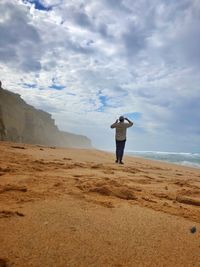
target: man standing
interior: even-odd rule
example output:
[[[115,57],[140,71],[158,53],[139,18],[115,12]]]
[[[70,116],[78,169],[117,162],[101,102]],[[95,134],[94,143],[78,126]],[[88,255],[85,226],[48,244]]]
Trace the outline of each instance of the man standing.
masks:
[[[115,162],[120,164],[124,164],[122,160],[123,158],[124,151],[126,139],[126,132],[127,128],[131,127],[133,126],[133,122],[132,122],[127,118],[122,117],[124,116],[120,116],[118,121],[118,119],[117,118],[116,122],[111,125],[111,128],[115,128],[116,130],[115,138],[116,140],[116,160]],[[128,123],[123,122],[126,120]]]

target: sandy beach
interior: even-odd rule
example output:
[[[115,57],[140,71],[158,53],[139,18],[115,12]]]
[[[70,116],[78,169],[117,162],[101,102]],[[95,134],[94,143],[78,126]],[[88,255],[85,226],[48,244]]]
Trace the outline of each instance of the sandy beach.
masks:
[[[0,142],[0,266],[33,267],[92,267],[134,267],[153,266],[157,267],[166,266],[194,267],[200,266],[200,169],[186,167],[125,156],[125,165],[118,165],[114,163],[114,154],[96,150],[76,149],[69,149]]]

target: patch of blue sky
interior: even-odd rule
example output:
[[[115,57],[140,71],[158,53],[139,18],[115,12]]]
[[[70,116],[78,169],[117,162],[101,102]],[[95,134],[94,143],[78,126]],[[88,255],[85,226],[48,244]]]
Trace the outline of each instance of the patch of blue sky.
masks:
[[[53,84],[52,85],[48,87],[51,89],[57,90],[61,90],[65,89],[65,86]]]
[[[133,127],[135,133],[141,134],[146,133],[146,131],[144,127],[139,122],[142,117],[142,113],[138,112],[135,112],[131,113],[127,113],[123,115],[128,118],[134,122],[134,129]]]
[[[108,97],[107,97],[103,95],[99,95],[100,105],[100,107],[95,111],[102,112],[103,112],[105,107],[108,106],[107,101],[108,101]]]
[[[23,87],[30,88],[36,88],[37,85],[35,84],[23,83]]]
[[[101,95],[100,94],[99,99],[103,105],[106,105],[107,101],[108,98],[105,96],[103,95]]]
[[[23,0],[23,1],[25,4],[28,3],[34,4],[36,10],[37,9],[43,11],[48,11],[52,10],[52,6],[45,6],[41,1],[37,0]]]
[[[138,112],[132,112],[134,113],[130,113],[124,114],[124,116],[130,118],[128,119],[136,120],[140,120],[142,116],[142,114]]]

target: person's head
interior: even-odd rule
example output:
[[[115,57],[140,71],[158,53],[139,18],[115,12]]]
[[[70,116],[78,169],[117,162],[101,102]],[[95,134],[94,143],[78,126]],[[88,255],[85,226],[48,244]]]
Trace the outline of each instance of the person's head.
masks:
[[[124,122],[124,117],[122,116],[120,116],[119,119],[120,122]]]

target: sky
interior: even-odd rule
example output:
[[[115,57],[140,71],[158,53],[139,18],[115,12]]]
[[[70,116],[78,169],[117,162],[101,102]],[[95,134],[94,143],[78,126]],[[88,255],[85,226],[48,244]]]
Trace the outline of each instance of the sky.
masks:
[[[0,79],[3,83],[3,87],[21,95],[24,100],[35,107],[51,113],[59,129],[88,136],[96,148],[111,150],[115,147],[114,132],[109,126],[122,114],[134,121],[134,126],[128,130],[126,150],[190,152],[200,152],[200,0],[86,0],[0,0]]]

